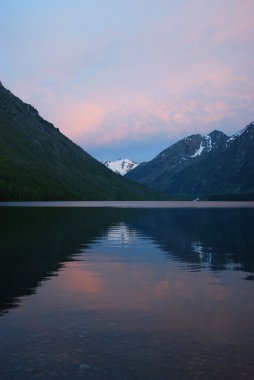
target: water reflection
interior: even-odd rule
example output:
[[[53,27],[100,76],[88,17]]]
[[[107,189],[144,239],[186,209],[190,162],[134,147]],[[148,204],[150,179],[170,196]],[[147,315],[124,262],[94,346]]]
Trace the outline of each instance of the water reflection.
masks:
[[[19,297],[33,293],[40,282],[56,274],[64,262],[72,261],[78,252],[92,246],[102,238],[109,246],[130,247],[148,238],[165,253],[166,258],[183,262],[184,269],[198,271],[206,267],[214,271],[234,270],[247,272],[245,278],[252,280],[254,271],[254,235],[251,230],[254,223],[254,210],[250,209],[200,209],[196,210],[176,209],[170,210],[150,209],[51,209],[16,208],[18,209],[1,209],[0,218],[0,308],[2,312],[10,307],[17,305]]]
[[[153,238],[163,251],[167,252],[170,256],[187,264],[189,264],[190,268],[196,266],[202,268],[202,264],[208,264],[210,269],[216,271],[220,271],[228,269],[234,269],[249,272],[254,272],[254,236],[252,232],[252,227],[254,224],[254,214],[252,209],[225,209],[221,210],[215,209],[193,209],[189,210],[183,209],[175,210],[155,210],[150,214],[148,209],[143,213],[142,217],[136,219],[135,224],[136,228],[143,233],[150,235]]]
[[[99,210],[94,210],[94,212],[76,209],[0,209],[0,216],[0,312],[17,305],[19,296],[32,294],[41,281],[45,280],[56,274],[64,262],[73,260],[73,256],[79,249],[88,247],[93,241],[107,229],[110,224],[114,224],[114,215],[108,215],[105,219],[101,217]]]
[[[0,209],[0,307],[2,314],[0,321],[0,338],[4,345],[0,346],[0,380],[67,378],[74,379],[89,377],[95,379],[211,379],[250,379],[254,377],[253,355],[252,350],[254,339],[252,316],[254,312],[253,293],[253,283],[242,279],[252,280],[254,271],[254,237],[252,233],[254,210],[242,209],[197,210],[181,209],[100,209],[42,208],[16,209]]]
[[[122,222],[119,223],[113,226],[109,227],[104,237],[108,242],[109,245],[115,245],[124,247],[125,246],[131,246],[132,243],[136,240],[137,240],[137,231],[133,229],[130,229],[130,228],[126,223]]]

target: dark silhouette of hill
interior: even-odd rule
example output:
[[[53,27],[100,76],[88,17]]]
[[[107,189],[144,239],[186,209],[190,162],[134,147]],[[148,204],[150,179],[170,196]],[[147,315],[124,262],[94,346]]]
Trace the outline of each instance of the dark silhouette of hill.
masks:
[[[37,110],[30,105],[23,102],[4,87],[0,81],[0,200],[102,200],[138,200],[161,199],[157,193],[134,183],[117,175],[96,160],[65,136],[52,124],[45,120],[39,115]]]

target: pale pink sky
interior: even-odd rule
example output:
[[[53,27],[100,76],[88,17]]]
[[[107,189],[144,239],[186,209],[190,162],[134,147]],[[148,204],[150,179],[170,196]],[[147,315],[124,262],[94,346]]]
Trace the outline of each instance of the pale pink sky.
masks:
[[[253,70],[254,44],[253,20],[254,16],[254,1],[250,0],[133,0],[84,1],[48,0],[40,2],[14,0],[0,4],[1,19],[0,32],[1,59],[0,64],[1,80],[5,86],[25,101],[34,105],[43,117],[51,121],[65,134],[98,159],[112,159],[120,157],[127,157],[140,161],[150,159],[173,142],[189,134],[198,133],[204,134],[216,128],[230,134],[242,128],[254,119],[254,74]]]

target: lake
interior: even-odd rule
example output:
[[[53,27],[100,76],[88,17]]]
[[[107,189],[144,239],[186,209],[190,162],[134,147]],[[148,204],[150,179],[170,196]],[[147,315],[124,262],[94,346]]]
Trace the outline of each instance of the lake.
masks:
[[[27,207],[0,207],[0,380],[67,379],[131,380],[140,379],[191,379],[254,379],[254,331],[253,327],[254,305],[254,212],[253,203],[211,203],[193,202],[168,204],[158,203],[106,203],[74,204],[62,202],[50,204],[36,203],[24,205]]]

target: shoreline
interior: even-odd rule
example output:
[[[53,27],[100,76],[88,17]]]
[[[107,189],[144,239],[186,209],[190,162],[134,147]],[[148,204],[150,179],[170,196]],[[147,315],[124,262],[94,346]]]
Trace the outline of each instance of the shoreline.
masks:
[[[97,208],[164,208],[230,208],[254,208],[254,201],[15,201],[17,202],[12,201],[8,202],[0,202],[0,207],[59,207],[88,208],[92,207]]]

